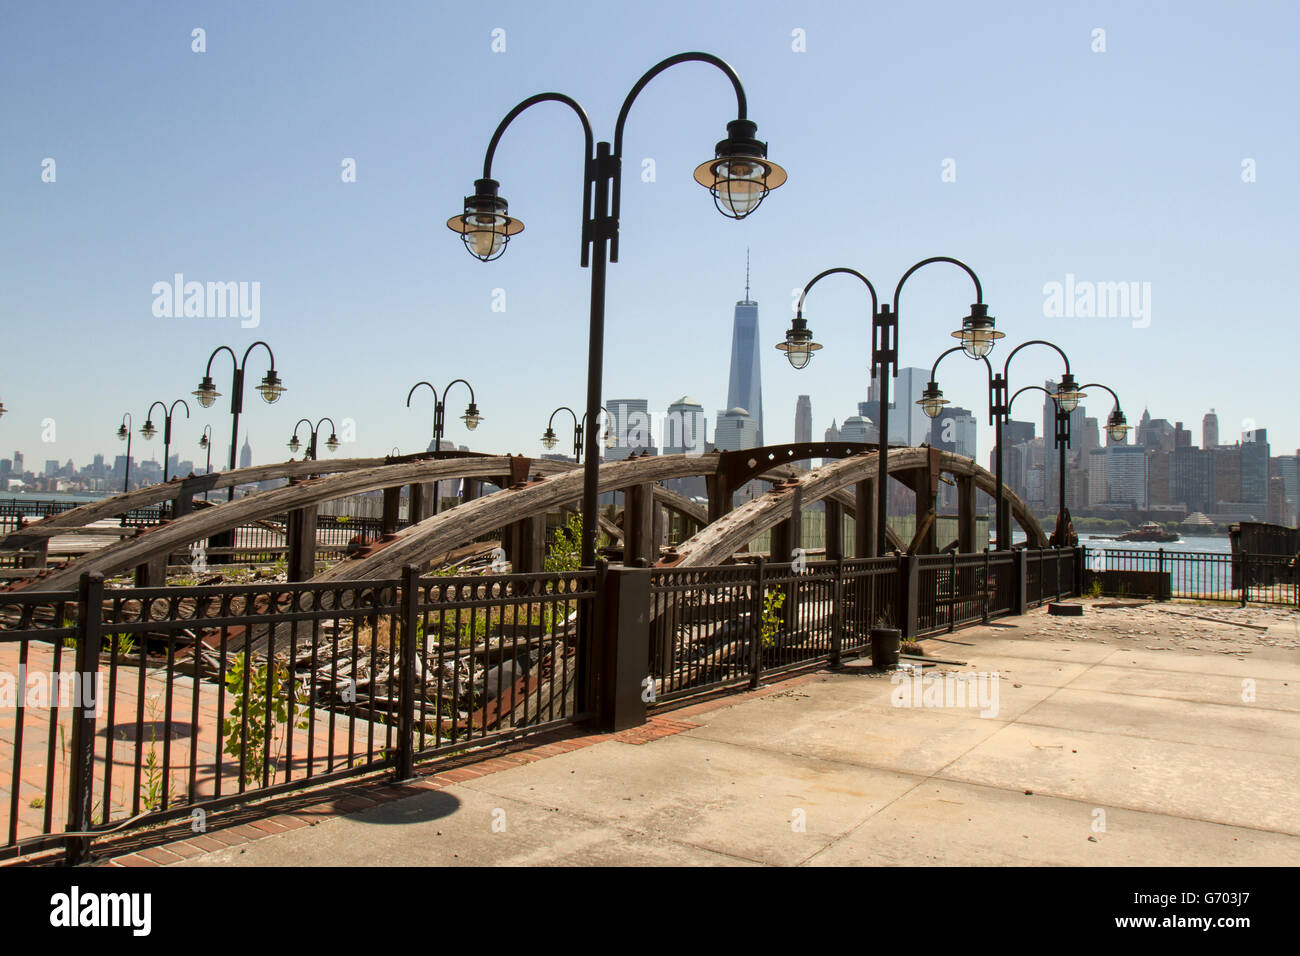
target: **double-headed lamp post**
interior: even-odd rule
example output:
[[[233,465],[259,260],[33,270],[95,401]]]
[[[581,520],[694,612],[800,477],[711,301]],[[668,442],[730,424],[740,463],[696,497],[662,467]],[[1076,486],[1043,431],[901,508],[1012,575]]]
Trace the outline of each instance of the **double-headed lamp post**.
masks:
[[[310,434],[305,459],[317,461],[318,441],[318,435],[321,427],[325,422],[329,422],[331,429],[329,436],[325,443],[328,450],[332,453],[341,446],[336,434],[336,426],[330,417],[323,417],[314,424],[310,420],[305,418],[301,419],[295,424],[292,436],[287,445],[291,453],[297,453],[302,446],[297,433],[299,425],[307,424]]]
[[[552,426],[555,415],[562,411],[566,411],[572,416],[574,424],[573,439],[573,452],[576,462],[581,463],[582,458],[583,436],[588,419],[585,412],[580,420],[574,411],[568,406],[561,406],[551,413],[546,430],[541,439],[542,444],[549,450],[554,448],[559,441]],[[606,426],[602,436],[603,444],[606,449],[612,448],[617,443],[617,438],[607,424],[611,416],[607,409],[602,405],[600,409],[606,415]]]
[[[960,349],[973,359],[985,358],[1004,333],[995,330],[995,319],[989,315],[987,305],[983,303],[981,283],[972,268],[952,257],[931,257],[914,264],[904,273],[895,289],[892,311],[889,303],[880,304],[874,285],[861,273],[851,268],[839,267],[826,270],[809,281],[799,297],[796,315],[784,341],[777,345],[794,368],[801,369],[807,366],[814,352],[823,348],[813,338],[803,314],[804,299],[811,288],[824,277],[837,274],[847,274],[859,279],[867,288],[872,302],[872,348],[871,371],[872,379],[879,382],[877,522],[874,554],[883,554],[887,547],[888,482],[889,381],[898,371],[898,321],[901,292],[908,279],[922,267],[936,263],[950,263],[965,271],[974,284],[976,300],[958,330],[950,333],[961,342]]]
[[[465,379],[456,379],[445,386],[440,396],[436,388],[427,381],[418,382],[409,390],[406,402],[407,407],[411,407],[411,399],[417,389],[422,385],[428,387],[433,394],[435,400],[433,434],[434,451],[439,454],[442,450],[441,443],[445,429],[445,407],[447,395],[451,387],[458,383],[463,384],[470,391],[470,401],[464,413],[460,417],[468,431],[474,431],[483,419],[476,404],[473,388]],[[439,501],[435,482],[432,506],[432,514],[438,514]]]
[[[987,361],[990,418],[995,428],[996,516],[996,546],[999,551],[1011,548],[1010,529],[1010,513],[1004,503],[1004,449],[1003,424],[1009,420],[1014,399],[1024,391],[1039,390],[1051,397],[1055,407],[1056,442],[1059,455],[1059,485],[1058,530],[1062,530],[1064,514],[1066,450],[1070,442],[1069,416],[1085,396],[1084,387],[1079,386],[1070,370],[1069,358],[1059,346],[1046,340],[1030,340],[1016,346],[1007,356],[1001,373],[995,373]],[[1026,386],[1008,397],[1010,363],[1021,350],[1032,345],[1042,345],[1055,350],[1064,362],[1065,369],[1055,393],[1040,386]],[[947,401],[937,384],[937,368],[945,357],[957,349],[950,349],[939,356],[932,366],[930,380],[917,403],[929,418],[937,418]],[[1125,426],[1116,398],[1116,409],[1108,423],[1108,428]]]
[[[695,169],[694,179],[710,190],[717,209],[728,218],[742,219],[758,208],[768,192],[786,182],[786,171],[767,159],[767,145],[756,138],[757,125],[747,117],[747,99],[738,75],[727,63],[710,53],[690,52],[669,57],[652,67],[634,85],[624,101],[616,123],[613,142],[595,142],[590,121],[578,102],[562,93],[540,93],[519,103],[499,124],[487,147],[482,178],[475,182],[474,194],[465,198],[463,212],[447,221],[475,257],[487,262],[501,256],[511,238],[521,232],[524,224],[508,215],[507,201],[499,196],[499,183],[491,178],[493,157],[500,139],[511,122],[528,108],[543,102],[558,102],[570,108],[580,121],[584,136],[581,246],[580,266],[591,268],[588,373],[586,415],[593,423],[599,415],[602,383],[606,272],[608,262],[618,262],[622,154],[624,127],[634,100],[651,80],[670,67],[687,62],[703,62],[721,70],[733,86],[737,101],[737,118],[727,124],[727,136],[716,144],[714,157]],[[583,492],[582,566],[594,566],[596,552],[599,450],[595,429],[587,429]]]
[[[116,434],[119,439],[126,442],[126,456],[125,456],[123,493],[129,492],[129,476],[131,461],[131,446],[133,421],[130,412],[125,412],[121,424]]]
[[[259,340],[248,347],[241,362],[229,346],[221,346],[214,350],[208,359],[204,375],[197,389],[192,393],[202,407],[210,408],[221,394],[215,387],[211,375],[212,363],[218,353],[224,351],[230,354],[234,368],[231,393],[232,428],[229,459],[229,468],[233,471],[236,467],[238,425],[243,406],[243,393],[247,363],[251,353],[258,346],[265,348],[270,360],[269,370],[256,388],[266,403],[274,404],[286,390],[275,369],[275,357],[269,345]],[[235,490],[233,483],[228,490],[228,499],[233,500]]]
[[[183,399],[177,399],[169,406],[160,401],[156,401],[149,407],[145,423],[139,431],[146,440],[150,440],[157,434],[157,430],[151,419],[154,406],[163,408],[164,426],[164,482],[169,481],[169,450],[171,442],[173,417],[176,406],[180,405],[184,407],[187,420],[190,416],[190,411],[187,402]]]

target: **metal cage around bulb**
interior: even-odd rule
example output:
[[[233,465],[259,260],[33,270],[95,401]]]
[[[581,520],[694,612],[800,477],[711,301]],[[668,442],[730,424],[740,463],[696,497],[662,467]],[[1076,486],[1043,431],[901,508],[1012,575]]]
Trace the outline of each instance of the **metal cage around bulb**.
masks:
[[[1124,441],[1127,433],[1130,428],[1126,422],[1126,418],[1122,412],[1118,410],[1112,412],[1108,419],[1106,428],[1107,433],[1111,440],[1117,443]]]
[[[119,440],[125,441],[128,437],[128,430],[125,424],[121,424],[116,434]]]
[[[475,403],[471,402],[462,416],[460,416],[467,430],[474,431],[483,419]]]
[[[205,375],[200,384],[192,393],[202,407],[207,408],[212,406],[221,394],[216,388],[211,377]]]
[[[971,313],[962,320],[962,327],[952,333],[952,337],[959,339],[960,345],[967,356],[976,360],[986,357],[993,349],[998,339],[1005,337],[1005,333],[995,329],[995,318],[988,315],[986,304],[976,303],[971,306]]]
[[[767,159],[767,144],[756,139],[756,124],[748,120],[738,119],[727,123],[728,137],[715,145],[715,158],[699,165],[694,172],[695,180],[709,189],[719,212],[730,218],[743,219],[757,209],[769,192],[786,182],[787,174],[783,168]]]
[[[823,348],[820,344],[813,341],[811,331],[807,329],[806,321],[801,317],[795,317],[784,341],[776,345],[777,349],[783,351],[791,366],[796,369],[802,369],[808,365],[814,352]]]
[[[151,440],[157,433],[157,429],[149,419],[140,430],[140,434],[147,440]]]
[[[1054,395],[1055,400],[1059,408],[1066,413],[1072,412],[1087,395],[1079,389],[1076,381],[1071,373],[1063,373],[1062,379]]]
[[[293,453],[297,453],[301,447],[301,442],[296,433],[287,444],[289,449]]]
[[[264,377],[257,387],[257,389],[266,403],[271,404],[276,402],[286,390],[273,368]]]
[[[337,451],[341,443],[335,434],[331,433],[326,442],[326,447],[331,453]]]
[[[482,261],[491,261],[503,254],[510,239],[524,229],[522,222],[509,216],[507,202],[498,195],[499,183],[490,179],[480,179],[475,182],[475,195],[466,197],[463,214],[448,219],[447,227],[460,235],[469,252]]]
[[[943,395],[936,382],[930,381],[924,391],[921,398],[917,400],[916,404],[920,405],[925,415],[931,419],[936,418],[942,411],[944,405],[948,404],[948,400]]]
[[[548,449],[553,449],[559,441],[552,427],[548,427],[541,439],[541,443]]]

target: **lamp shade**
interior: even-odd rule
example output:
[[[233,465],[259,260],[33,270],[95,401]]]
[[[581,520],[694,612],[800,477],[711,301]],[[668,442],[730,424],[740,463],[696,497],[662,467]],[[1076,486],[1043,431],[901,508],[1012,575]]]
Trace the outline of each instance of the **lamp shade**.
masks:
[[[475,194],[465,198],[463,213],[448,220],[447,227],[459,234],[470,253],[482,261],[490,261],[499,257],[504,252],[509,239],[523,230],[523,223],[509,216],[507,202],[498,195],[499,184],[493,179],[480,179],[475,182]]]
[[[695,180],[710,190],[719,211],[730,218],[743,219],[757,208],[768,193],[785,182],[788,176],[783,168],[767,159],[767,144],[756,139],[756,124],[746,119],[738,119],[727,123],[728,137],[715,145],[715,158],[699,165],[694,172]]]

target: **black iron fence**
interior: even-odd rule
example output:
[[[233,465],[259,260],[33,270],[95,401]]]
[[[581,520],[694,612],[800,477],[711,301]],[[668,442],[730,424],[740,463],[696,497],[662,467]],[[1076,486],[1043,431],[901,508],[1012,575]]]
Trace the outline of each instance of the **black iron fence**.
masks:
[[[1294,557],[1251,554],[1247,552],[1195,552],[1170,549],[1135,550],[1131,549],[1082,548],[1081,553],[1085,570],[1085,589],[1110,596],[1168,598],[1262,604],[1300,606],[1300,572]]]
[[[131,825],[187,817],[198,821],[221,806],[385,768],[409,777],[414,758],[486,743],[584,718],[577,690],[586,652],[577,625],[580,608],[596,601],[595,571],[571,573],[456,577],[404,577],[385,581],[106,589],[98,576],[84,575],[79,591],[0,593],[0,688],[12,698],[0,701],[0,857],[65,845],[72,860],[85,859],[91,838]]]
[[[696,694],[864,651],[874,627],[899,627],[907,638],[950,630],[1077,592],[1078,557],[1072,550],[739,564],[695,569],[602,568],[577,572],[423,577],[410,570],[397,580],[108,589],[99,575],[84,575],[76,592],[0,592],[0,857],[62,846],[74,862],[87,858],[91,839],[130,826],[189,817],[200,829],[207,813],[233,803],[383,769],[408,777],[416,759],[595,717],[617,730],[644,721],[647,703]]]
[[[762,675],[824,661],[834,662],[867,646],[872,628],[897,626],[907,638],[919,637],[1027,610],[1047,601],[1078,594],[1078,555],[1070,549],[890,557],[791,564],[766,562],[705,568],[658,568],[650,571],[649,621],[649,669],[656,701],[665,701],[745,682],[756,686]]]

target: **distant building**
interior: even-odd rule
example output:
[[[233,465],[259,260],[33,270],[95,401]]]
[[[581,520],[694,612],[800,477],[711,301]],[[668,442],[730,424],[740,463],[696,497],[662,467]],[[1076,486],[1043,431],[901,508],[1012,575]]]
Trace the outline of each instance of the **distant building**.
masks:
[[[716,422],[714,443],[719,451],[733,451],[757,447],[759,443],[757,423],[747,410],[741,407],[733,407],[718,414]]]
[[[245,442],[240,452],[239,463],[239,467],[244,468],[251,467],[253,462],[251,447],[248,437],[246,436]]]
[[[794,441],[798,443],[812,443],[812,413],[810,395],[801,395],[797,398],[795,414]]]
[[[839,429],[839,440],[849,442],[874,443],[878,441],[878,428],[875,423],[860,415],[855,415],[845,419]]]
[[[1147,470],[1148,458],[1146,449],[1140,446],[1107,446],[1105,467],[1107,491],[1106,505],[1125,505],[1140,511],[1147,510]]]
[[[642,398],[626,399],[607,399],[605,405],[611,417],[610,427],[615,438],[615,447],[605,449],[604,456],[606,461],[617,461],[626,459],[634,453],[639,454],[643,453],[658,454],[654,446],[647,400]]]
[[[668,406],[663,428],[662,443],[664,454],[686,454],[701,455],[706,451],[707,441],[707,422],[702,405],[688,396],[683,396]]]
[[[1213,408],[1203,417],[1202,426],[1202,447],[1207,450],[1213,450],[1219,446],[1219,424],[1217,414]]]
[[[754,447],[761,443],[764,434],[761,379],[761,347],[760,343],[758,303],[750,299],[749,294],[748,261],[745,298],[735,304],[727,402],[729,408],[744,408],[754,421],[757,437],[753,444],[743,447]]]
[[[931,420],[931,427],[928,443],[931,447],[936,447],[966,457],[974,459],[977,454],[976,440],[977,430],[977,420],[971,410],[949,405],[944,407],[940,415]]]

